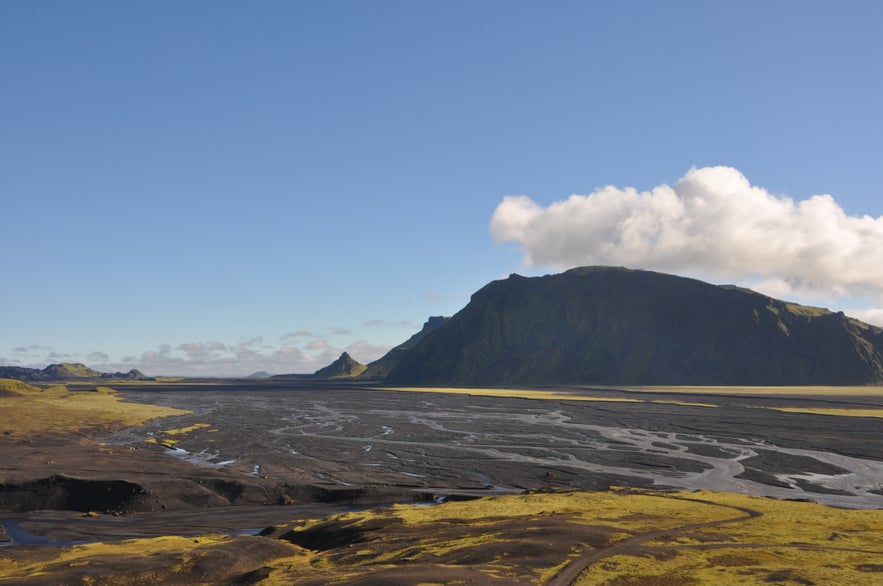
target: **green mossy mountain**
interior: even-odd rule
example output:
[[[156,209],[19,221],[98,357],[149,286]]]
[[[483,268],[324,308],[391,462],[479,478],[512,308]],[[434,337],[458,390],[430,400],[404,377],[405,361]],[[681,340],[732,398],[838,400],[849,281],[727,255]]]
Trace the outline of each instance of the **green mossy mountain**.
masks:
[[[316,371],[313,376],[316,378],[355,378],[366,370],[366,366],[353,359],[347,352],[343,352],[340,357],[329,365]]]
[[[883,383],[883,330],[829,310],[788,303],[743,288],[713,285],[696,280],[648,271],[606,267],[584,267],[545,277],[528,278],[516,275],[490,283],[474,294],[467,306],[401,356],[384,381],[391,384],[451,386],[577,384],[658,385],[854,385]]]
[[[79,363],[63,363],[59,364],[51,364],[42,370],[50,380],[63,380],[92,379],[101,378],[102,373],[84,365]]]
[[[421,330],[402,343],[388,351],[384,356],[379,359],[368,364],[366,370],[357,377],[361,380],[383,380],[389,373],[398,363],[405,354],[413,348],[425,337],[430,333],[445,324],[449,318],[441,316],[431,316],[424,324]]]
[[[108,379],[131,380],[151,380],[137,369],[132,369],[126,373],[121,372],[107,373],[102,373],[79,363],[60,363],[58,364],[51,364],[43,369],[39,369],[13,366],[0,366],[0,378],[7,378],[25,381],[63,381]]]

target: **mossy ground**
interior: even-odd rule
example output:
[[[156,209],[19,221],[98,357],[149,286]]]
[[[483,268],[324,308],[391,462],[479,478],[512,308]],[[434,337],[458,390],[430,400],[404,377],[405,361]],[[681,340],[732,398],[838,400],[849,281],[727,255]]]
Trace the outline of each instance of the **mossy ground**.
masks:
[[[714,408],[720,406],[710,402],[698,402],[674,400],[645,399],[617,396],[607,396],[600,394],[611,389],[574,388],[544,389],[460,387],[389,387],[384,389],[408,392],[441,393],[543,400],[592,401],[602,402],[651,403]],[[764,396],[797,397],[815,396],[828,397],[883,397],[883,387],[875,386],[810,386],[778,387],[686,386],[654,386],[650,387],[628,387],[628,392],[655,394],[663,393],[689,396],[694,394],[703,395],[708,399],[709,395],[736,396]],[[871,407],[837,408],[757,406],[763,408],[786,412],[818,414],[822,415],[883,418],[883,409]]]
[[[412,392],[457,394],[494,397],[518,398],[548,400],[598,401],[602,402],[629,402],[633,403],[644,402],[640,399],[594,396],[561,390],[521,389],[515,388],[491,388],[469,387],[388,387],[381,390]]]
[[[577,584],[584,586],[594,585],[663,584],[677,577],[680,584],[881,584],[883,578],[883,510],[844,510],[803,502],[781,501],[738,494],[703,492],[697,495],[725,506],[749,508],[762,513],[757,517],[723,525],[675,533],[646,543],[628,555],[614,555],[595,565]]]
[[[410,567],[416,575],[460,575],[464,583],[507,582],[544,584],[569,562],[585,552],[597,552],[633,537],[665,531],[663,536],[638,545],[628,553],[601,559],[584,572],[577,584],[723,584],[766,583],[867,584],[883,579],[883,511],[842,510],[804,502],[791,502],[718,492],[673,493],[625,490],[606,492],[549,493],[496,497],[431,507],[395,506],[377,511],[353,513],[329,520],[302,524],[294,532],[314,531],[317,526],[349,527],[359,540],[336,548],[315,552],[308,567],[300,557],[295,567],[282,560],[274,566],[270,582],[341,583],[358,578],[380,583]],[[471,580],[461,574],[466,569],[477,574]],[[756,518],[746,518],[745,509],[756,512]],[[700,523],[708,527],[683,529]]]
[[[68,433],[90,429],[111,429],[141,425],[151,419],[182,415],[189,413],[183,410],[159,406],[124,402],[116,391],[105,387],[98,387],[95,391],[72,392],[62,385],[44,389],[9,379],[0,379],[0,432],[18,435],[40,432]]]
[[[205,423],[197,423],[192,425],[181,428],[170,429],[160,432],[156,437],[145,440],[146,442],[158,444],[172,449],[178,443],[187,437],[191,432],[210,427],[213,424]],[[208,430],[211,432],[216,430]]]
[[[197,538],[170,537],[58,548],[0,549],[0,583],[26,583],[55,576],[61,582],[76,576],[80,583],[208,583],[258,575],[263,584],[315,584],[452,583],[475,584],[507,583],[546,584],[570,563],[587,554],[600,555],[577,580],[578,585],[685,584],[873,584],[883,579],[883,511],[841,510],[806,502],[791,502],[718,492],[670,493],[630,490],[601,492],[541,493],[496,497],[426,507],[403,505],[344,514],[317,521],[282,523],[273,530],[275,538],[210,535]],[[224,573],[210,565],[224,559],[229,571]],[[617,546],[631,544],[606,558],[604,551]]]

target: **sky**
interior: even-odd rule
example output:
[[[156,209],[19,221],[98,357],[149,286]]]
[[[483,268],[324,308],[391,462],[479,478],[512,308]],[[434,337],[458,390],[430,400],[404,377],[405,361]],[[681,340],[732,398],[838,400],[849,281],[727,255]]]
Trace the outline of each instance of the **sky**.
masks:
[[[456,314],[479,287],[514,272],[532,277],[590,264],[622,265],[747,286],[780,298],[827,307],[883,326],[883,2],[759,2],[651,1],[589,2],[333,0],[306,2],[0,0],[0,364],[41,368],[55,362],[81,362],[105,372],[137,368],[150,375],[237,376],[255,372],[308,373],[328,364],[344,351],[367,363],[418,331],[429,316]]]

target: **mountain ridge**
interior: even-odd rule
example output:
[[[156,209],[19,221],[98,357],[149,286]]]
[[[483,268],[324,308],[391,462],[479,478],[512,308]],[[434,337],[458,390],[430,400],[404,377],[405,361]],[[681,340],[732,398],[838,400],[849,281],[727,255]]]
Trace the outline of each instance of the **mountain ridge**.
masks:
[[[385,379],[388,384],[459,386],[531,384],[804,385],[880,384],[883,380],[883,330],[837,312],[781,301],[742,287],[713,285],[696,279],[621,267],[579,267],[558,274],[527,278],[516,274],[490,283],[474,293],[468,305],[406,353]]]
[[[361,380],[383,380],[407,352],[415,346],[424,338],[434,330],[444,325],[449,318],[442,316],[430,316],[419,331],[413,335],[404,342],[392,348],[380,358],[368,364],[366,369],[357,377]]]
[[[82,380],[111,379],[140,380],[151,380],[137,369],[132,369],[126,373],[121,372],[103,373],[95,370],[80,363],[53,363],[42,369],[13,366],[0,366],[0,378],[7,378],[25,381],[59,381]]]

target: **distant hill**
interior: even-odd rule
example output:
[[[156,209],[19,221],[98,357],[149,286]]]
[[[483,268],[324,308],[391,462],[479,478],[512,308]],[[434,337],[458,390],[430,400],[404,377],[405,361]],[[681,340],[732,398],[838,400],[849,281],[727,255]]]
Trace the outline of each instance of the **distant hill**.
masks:
[[[247,376],[246,378],[251,379],[257,379],[268,378],[272,376],[271,374],[265,371],[258,371]]]
[[[107,373],[102,373],[101,376],[103,378],[124,379],[133,380],[152,380],[151,378],[145,375],[136,369],[132,369],[125,373],[121,372]]]
[[[854,385],[883,383],[883,330],[838,313],[777,300],[744,288],[712,285],[701,281],[654,272],[607,267],[586,267],[533,279],[516,275],[488,284],[472,296],[471,303],[400,356],[384,380],[392,384],[427,385],[655,384],[664,385]]]
[[[441,316],[431,316],[424,324],[421,330],[404,342],[388,351],[384,356],[377,360],[368,364],[366,369],[358,378],[361,380],[377,380],[385,378],[393,368],[407,352],[417,345],[417,343],[430,333],[446,323],[449,318]]]
[[[313,376],[317,378],[354,378],[365,371],[366,366],[353,359],[347,352],[343,352],[339,358],[329,365],[316,371]]]
[[[48,380],[48,376],[41,370],[23,367],[13,366],[0,366],[0,378],[9,379],[15,379],[21,381],[25,381]]]
[[[79,363],[63,363],[59,364],[51,364],[42,371],[50,380],[63,380],[90,379],[101,378],[102,373]]]
[[[0,377],[0,397],[6,397],[38,392],[42,389],[29,385],[19,380],[2,377]]]
[[[50,365],[43,369],[37,369],[13,366],[0,366],[0,378],[8,378],[26,381],[61,381],[107,379],[146,380],[151,379],[136,369],[126,372],[102,373],[79,363],[60,363]]]

